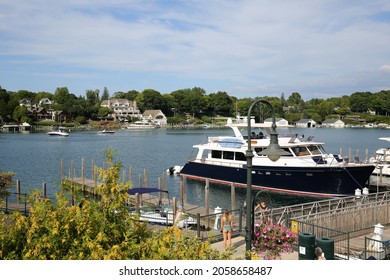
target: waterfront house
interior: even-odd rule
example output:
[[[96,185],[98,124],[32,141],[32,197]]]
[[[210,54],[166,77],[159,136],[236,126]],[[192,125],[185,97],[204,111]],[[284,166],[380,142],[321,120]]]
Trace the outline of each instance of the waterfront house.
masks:
[[[114,98],[107,100],[103,100],[101,104],[101,107],[105,107],[111,109],[113,112],[112,116],[115,119],[121,120],[125,120],[129,117],[133,118],[140,119],[142,115],[137,106],[136,100],[132,101],[127,99],[123,99]]]
[[[343,128],[345,127],[345,123],[342,120],[338,119],[327,119],[323,121],[322,124],[323,127],[328,127],[339,128]]]
[[[302,119],[298,121],[297,121],[295,125],[296,127],[303,128],[312,128],[316,127],[317,123],[312,119]]]
[[[160,126],[163,126],[167,124],[167,119],[164,113],[160,110],[145,110],[145,111],[142,115],[142,119],[145,121],[147,121]]]
[[[19,102],[20,107],[21,106],[24,106],[28,108],[31,107],[31,103],[32,104],[30,99],[26,98],[22,98]]]
[[[46,98],[43,98],[39,101],[38,106],[41,107],[51,107],[51,106],[53,103],[50,99]]]
[[[50,113],[47,109],[40,107],[34,111],[36,114],[37,120],[50,120],[54,121],[55,120],[54,117],[53,110],[50,110]]]
[[[288,121],[286,119],[282,118],[275,118],[275,122],[277,126],[288,126]],[[264,120],[264,124],[268,124],[272,125],[272,118],[268,118]]]

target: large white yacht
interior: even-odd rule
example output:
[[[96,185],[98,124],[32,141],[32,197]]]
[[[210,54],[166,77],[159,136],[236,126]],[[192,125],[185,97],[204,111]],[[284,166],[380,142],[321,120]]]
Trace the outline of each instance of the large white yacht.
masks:
[[[370,177],[370,186],[377,186],[379,190],[379,188],[385,188],[386,190],[390,190],[390,147],[384,147],[376,150],[375,154],[371,159],[370,157],[370,162],[376,164],[376,167],[372,173]],[[383,141],[390,142],[390,137],[381,137],[378,139]]]
[[[208,137],[208,143],[193,146],[197,151],[196,157],[189,160],[180,171],[180,175],[186,178],[198,180],[208,180],[215,183],[228,184],[233,183],[237,186],[246,186],[247,180],[247,161],[248,139],[249,137],[254,156],[252,160],[252,188],[265,190],[300,195],[332,197],[350,195],[354,195],[357,189],[364,190],[371,174],[375,167],[373,163],[351,162],[338,155],[326,153],[323,142],[315,142],[312,136],[305,138],[296,134],[289,133],[285,135],[280,134],[278,138],[279,144],[286,154],[275,161],[270,160],[263,151],[270,145],[271,124],[265,123],[255,123],[251,119],[251,133],[248,138],[248,118],[237,118],[237,121],[228,120],[227,126],[233,129],[235,136],[228,136]]]

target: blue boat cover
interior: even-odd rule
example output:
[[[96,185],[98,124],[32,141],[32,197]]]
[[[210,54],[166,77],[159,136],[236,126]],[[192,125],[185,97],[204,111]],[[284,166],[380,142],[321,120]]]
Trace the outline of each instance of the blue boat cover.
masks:
[[[230,148],[238,148],[242,146],[243,145],[243,141],[235,137],[225,137],[220,139],[219,138],[218,143],[219,143],[221,147]]]
[[[168,193],[168,191],[161,190],[157,188],[133,188],[128,190],[127,189],[127,193],[131,195],[135,195],[136,193],[141,194],[149,193],[162,192]]]

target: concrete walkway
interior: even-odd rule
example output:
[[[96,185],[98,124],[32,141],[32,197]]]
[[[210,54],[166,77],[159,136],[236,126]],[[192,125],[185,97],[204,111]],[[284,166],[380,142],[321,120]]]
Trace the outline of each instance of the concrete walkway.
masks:
[[[245,237],[243,236],[232,237],[232,246],[233,248],[236,252],[233,254],[232,259],[240,259],[245,260],[245,256],[246,246]],[[289,254],[282,254],[281,259],[282,260],[298,260],[298,252],[294,252]],[[223,241],[219,241],[212,244],[211,247],[218,250],[221,252],[225,251],[224,250],[223,245]]]

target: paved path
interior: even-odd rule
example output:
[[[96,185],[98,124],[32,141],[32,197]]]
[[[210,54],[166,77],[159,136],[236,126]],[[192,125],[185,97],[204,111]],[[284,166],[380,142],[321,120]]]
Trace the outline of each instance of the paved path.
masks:
[[[245,237],[243,236],[232,237],[232,246],[233,248],[236,252],[233,254],[232,259],[240,259],[245,260],[245,256],[246,246]],[[281,259],[282,260],[298,260],[298,252],[293,252],[295,253],[287,254],[282,254]],[[224,251],[223,245],[223,241],[218,242],[214,243],[210,246],[214,249],[216,249],[222,252]]]

